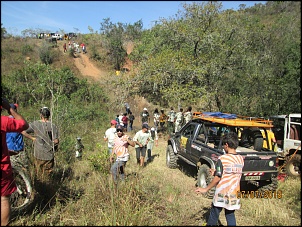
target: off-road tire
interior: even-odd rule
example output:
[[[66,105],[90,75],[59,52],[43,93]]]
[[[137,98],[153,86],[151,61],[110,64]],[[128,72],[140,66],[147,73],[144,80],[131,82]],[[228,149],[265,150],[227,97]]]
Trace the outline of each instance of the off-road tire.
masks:
[[[199,187],[203,188],[207,187],[212,180],[213,180],[214,176],[212,175],[211,174],[209,166],[205,164],[204,164],[200,166],[198,172],[197,181],[196,185]],[[212,199],[214,195],[216,187],[212,187],[208,192],[204,194],[205,197],[209,199]]]
[[[33,201],[33,193],[31,181],[28,175],[23,171],[21,167],[15,166],[13,168],[13,173],[16,185],[17,185],[17,190],[10,196],[11,208],[12,213],[17,213],[24,212],[27,208]]]
[[[296,155],[292,156],[289,157],[287,162],[286,163],[286,171],[288,175],[288,176],[295,177],[299,177],[301,175],[301,171],[300,167],[301,163],[301,155],[299,154],[294,154]]]
[[[253,146],[255,151],[261,151],[263,146],[263,137],[261,131],[257,129],[244,129],[241,135],[240,146],[244,147],[248,147]]]
[[[175,154],[171,145],[168,145],[166,151],[166,164],[168,168],[174,169],[178,167],[177,160],[178,162],[178,158],[176,154]]]

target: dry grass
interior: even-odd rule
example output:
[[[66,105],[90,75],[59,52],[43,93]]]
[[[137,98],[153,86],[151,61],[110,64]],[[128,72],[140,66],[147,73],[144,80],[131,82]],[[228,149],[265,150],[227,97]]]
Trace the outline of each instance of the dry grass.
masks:
[[[157,225],[164,226],[170,225],[191,226],[201,226],[206,221],[211,204],[211,200],[205,198],[201,195],[196,195],[194,191],[195,187],[195,169],[183,164],[183,172],[179,169],[168,169],[165,164],[165,140],[161,139],[158,147],[155,147],[152,154],[154,158],[152,162],[141,168],[137,165],[134,147],[130,148],[131,157],[126,166],[127,180],[119,184],[117,190],[114,189],[109,171],[110,166],[102,165],[109,170],[104,173],[97,171],[89,160],[91,156],[106,152],[105,143],[96,144],[95,150],[85,151],[83,160],[72,160],[69,166],[62,167],[58,172],[59,180],[43,193],[49,193],[47,202],[42,209],[37,206],[27,214],[17,217],[11,224],[12,226],[23,225],[40,225],[45,226],[52,225],[83,226],[87,225],[96,226],[103,225],[118,226],[122,225],[129,226]],[[237,225],[254,226],[300,226],[301,199],[300,194],[301,188],[300,179],[288,179],[278,187],[282,192],[282,199],[242,199],[242,208],[236,212]],[[221,225],[227,225],[223,211],[220,216]],[[132,131],[129,135],[133,136]]]

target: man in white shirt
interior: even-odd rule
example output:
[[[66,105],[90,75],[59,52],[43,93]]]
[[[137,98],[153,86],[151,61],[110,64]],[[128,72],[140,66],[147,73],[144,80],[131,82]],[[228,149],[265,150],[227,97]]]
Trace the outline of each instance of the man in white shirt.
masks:
[[[108,141],[108,154],[111,155],[114,144],[114,140],[116,133],[116,129],[117,121],[115,120],[111,120],[111,127],[106,130],[104,138],[104,141]]]
[[[151,137],[151,133],[149,133],[149,128],[148,124],[145,123],[142,125],[142,129],[137,132],[134,137],[133,140],[135,142],[135,146],[137,162],[142,167],[144,167],[144,161],[146,154],[147,146],[148,142],[152,139]]]

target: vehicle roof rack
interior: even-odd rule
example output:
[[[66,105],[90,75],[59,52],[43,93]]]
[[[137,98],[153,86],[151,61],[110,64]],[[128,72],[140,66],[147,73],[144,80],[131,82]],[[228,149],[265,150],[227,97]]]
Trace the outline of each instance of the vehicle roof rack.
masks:
[[[206,121],[224,124],[229,126],[246,127],[254,127],[267,128],[271,128],[274,126],[273,125],[271,120],[267,120],[263,118],[251,117],[244,116],[225,113],[215,112],[193,112],[193,119],[201,119]]]

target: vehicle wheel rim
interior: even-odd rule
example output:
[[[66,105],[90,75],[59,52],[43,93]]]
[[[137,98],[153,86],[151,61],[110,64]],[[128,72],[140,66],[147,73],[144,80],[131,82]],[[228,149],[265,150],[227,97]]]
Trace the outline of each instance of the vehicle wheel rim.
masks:
[[[200,187],[205,188],[207,186],[206,179],[204,174],[201,174],[199,181],[199,183]]]

